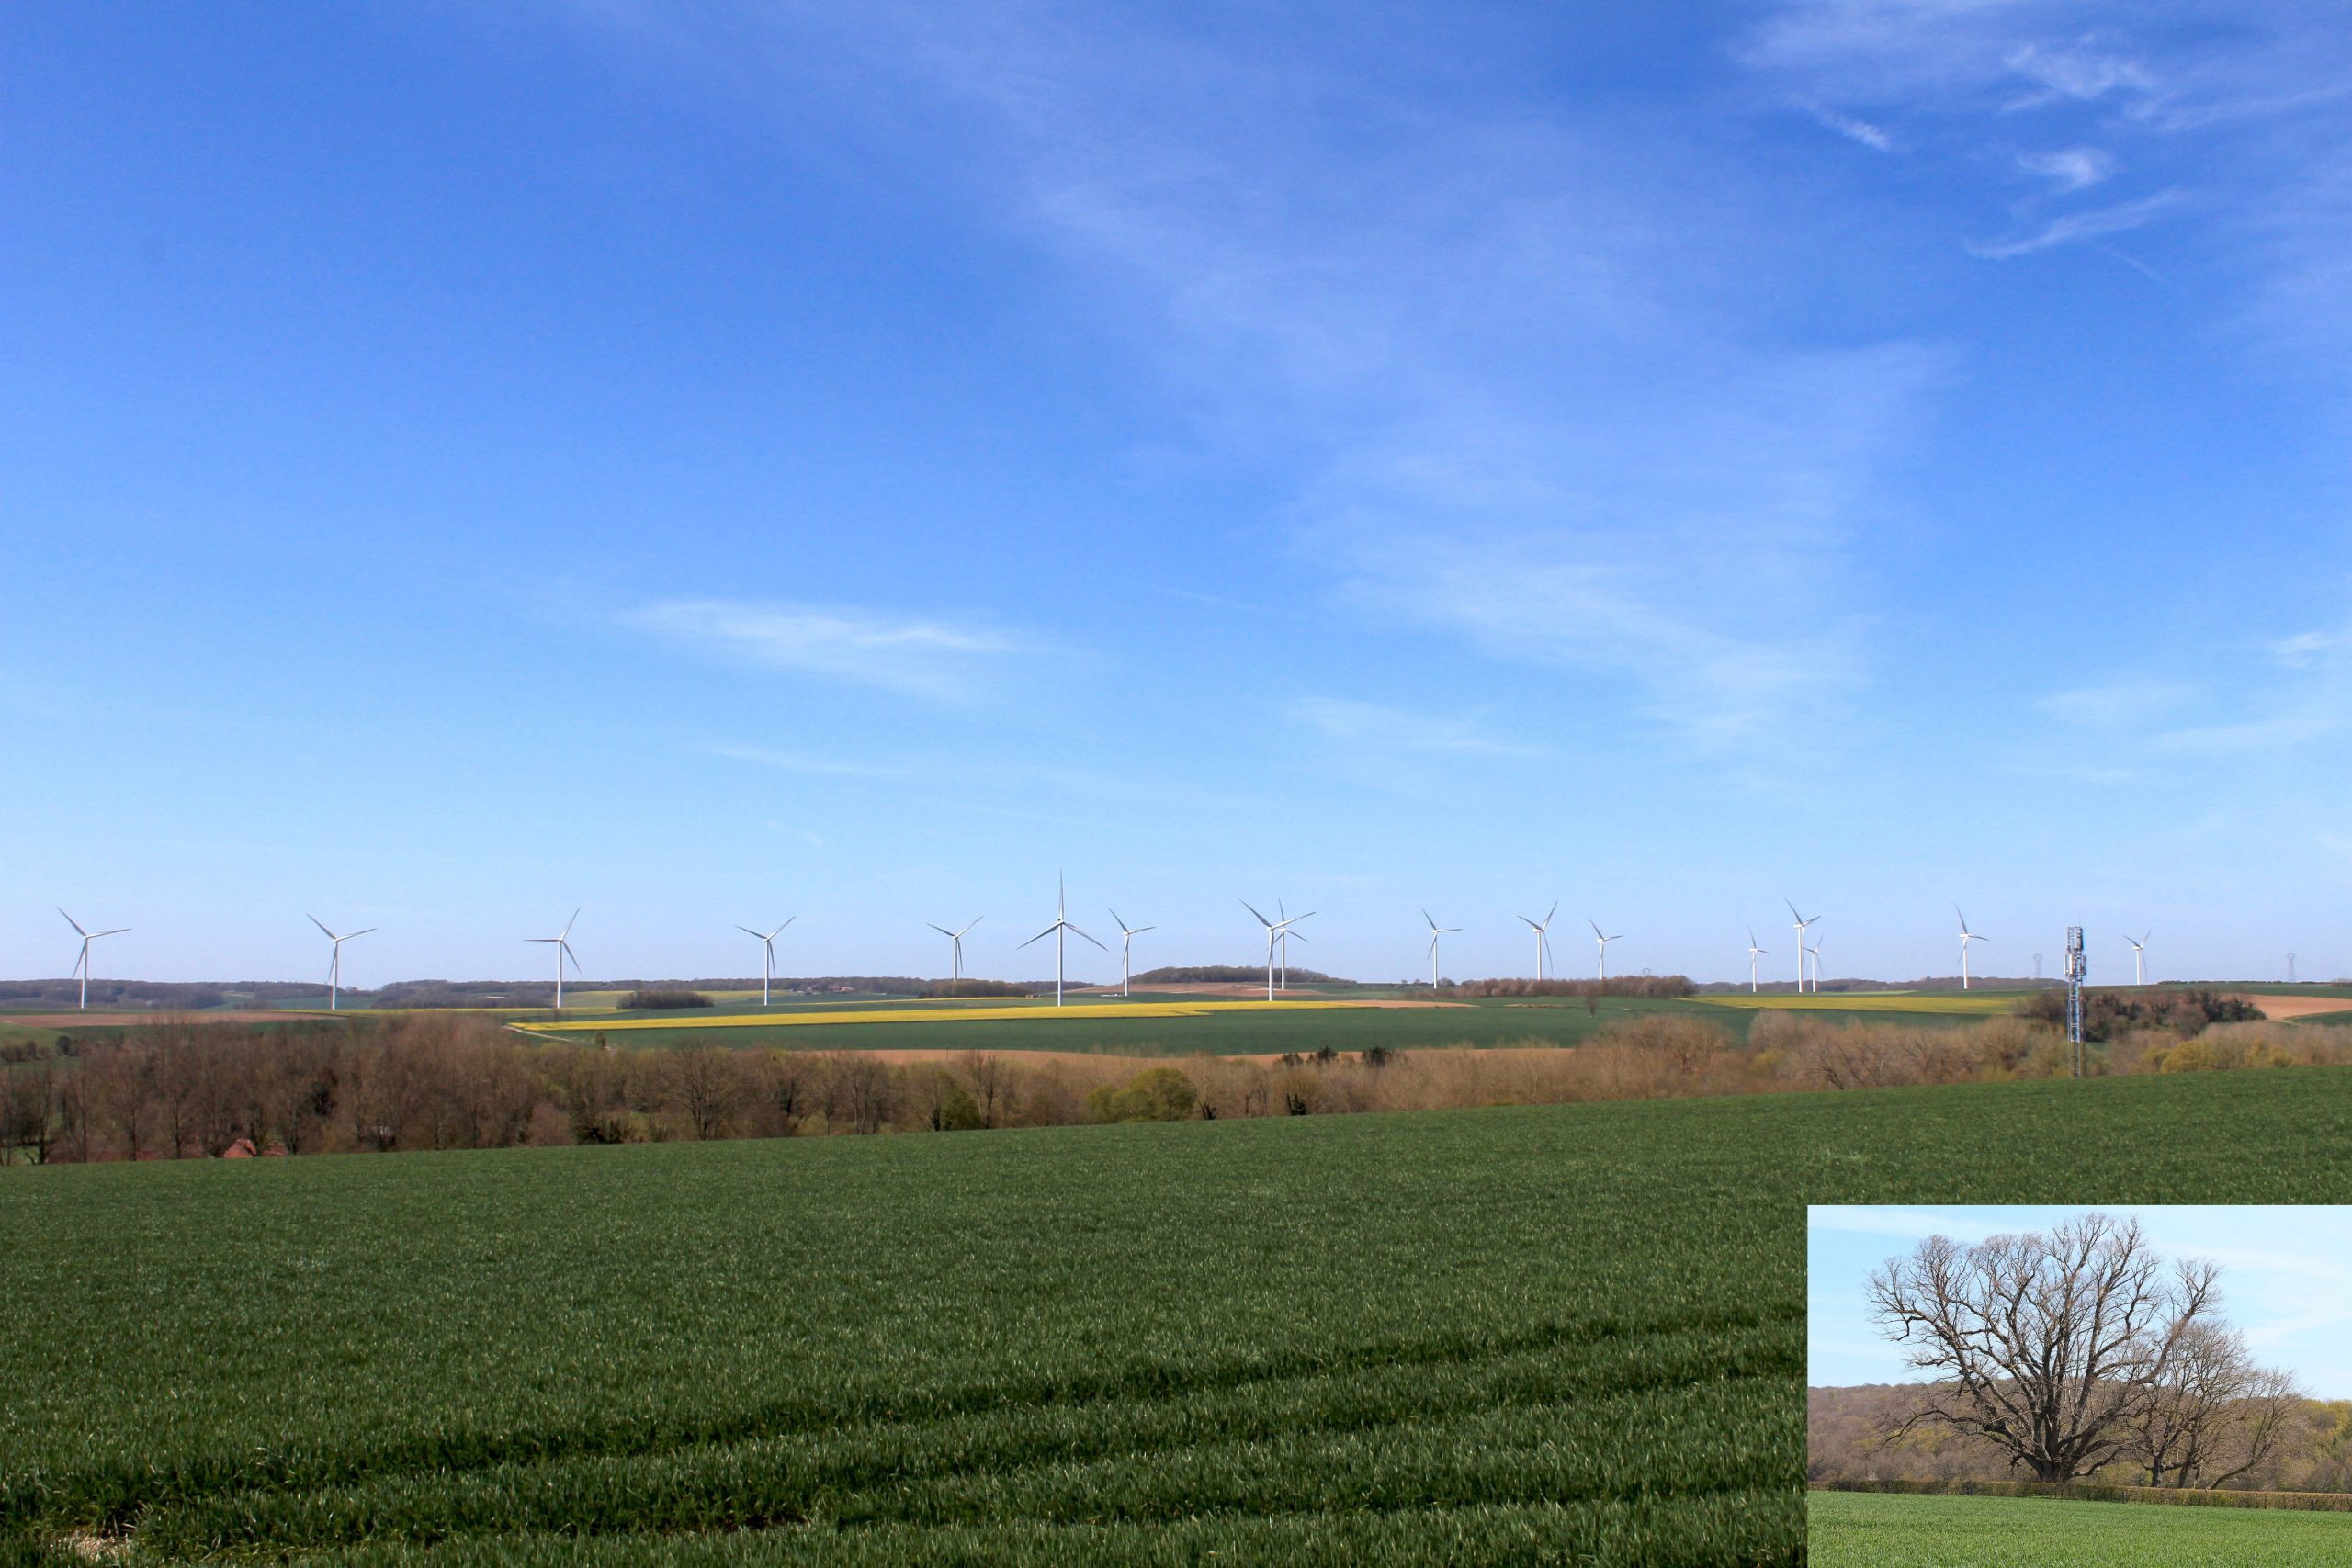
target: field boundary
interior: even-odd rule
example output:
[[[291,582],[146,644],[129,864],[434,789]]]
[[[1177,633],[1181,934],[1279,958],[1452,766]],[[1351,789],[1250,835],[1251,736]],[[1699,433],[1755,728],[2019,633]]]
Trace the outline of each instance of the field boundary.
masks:
[[[1809,1490],[1926,1495],[1976,1495],[1998,1497],[2041,1497],[2065,1500],[2149,1503],[2177,1506],[2352,1513],[2352,1494],[2240,1491],[2163,1488],[2085,1483],[1883,1480],[1838,1480],[1809,1482]]]

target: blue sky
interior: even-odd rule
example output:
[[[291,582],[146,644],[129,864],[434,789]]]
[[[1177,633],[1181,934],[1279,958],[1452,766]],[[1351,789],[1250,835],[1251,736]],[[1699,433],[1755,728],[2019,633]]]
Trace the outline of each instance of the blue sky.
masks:
[[[1724,978],[1743,970],[1747,927],[1791,968],[1783,897],[1816,911],[1831,973],[1951,973],[1954,902],[1994,941],[1975,966],[2017,975],[2086,924],[2097,979],[2126,973],[2121,931],[2152,927],[2161,976],[2352,973],[2340,912],[2352,890],[2352,576],[2346,366],[2352,343],[2352,40],[2335,6],[1899,0],[1671,6],[428,4],[107,7],[27,0],[0,18],[0,972],[62,974],[74,944],[51,906],[123,926],[100,972],[160,978],[308,976],[325,957],[301,914],[384,929],[349,954],[353,980],[517,974],[574,905],[592,974],[746,973],[757,951],[731,929],[797,913],[788,971],[937,971],[944,951],[922,923],[989,917],[967,945],[976,973],[1042,973],[1009,944],[1046,921],[1058,867],[1079,914],[1158,925],[1138,961],[1248,962],[1258,949],[1237,897],[1317,909],[1300,961],[1377,979],[1418,971],[1423,904],[1452,926],[1452,973],[1523,973],[1522,912],[1626,932],[1611,964]]]
[[[2139,1220],[2153,1248],[2164,1258],[2198,1258],[2222,1266],[2222,1316],[2245,1335],[2258,1360],[2296,1372],[2315,1398],[2352,1399],[2352,1210],[2337,1207],[2106,1206],[2096,1212]],[[1809,1210],[1809,1383],[1818,1387],[1919,1381],[1905,1365],[1902,1348],[1886,1339],[1871,1321],[1863,1286],[1871,1272],[1936,1234],[1969,1245],[1997,1235],[2041,1231],[2091,1210],[2034,1207],[1838,1207]]]

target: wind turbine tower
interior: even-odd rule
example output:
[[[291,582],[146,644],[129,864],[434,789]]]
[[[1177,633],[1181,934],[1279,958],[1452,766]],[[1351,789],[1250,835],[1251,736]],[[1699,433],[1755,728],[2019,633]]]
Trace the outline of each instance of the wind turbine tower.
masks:
[[[1985,941],[1989,939],[1973,931],[1967,927],[1964,916],[1955,904],[1955,912],[1959,919],[1959,936],[1963,990],[1970,988],[1969,955],[1969,943],[1977,941]]]
[[[1588,919],[1596,938],[1599,955],[1598,978],[1604,987],[1607,978],[1606,964],[1606,949],[1609,942],[1622,939],[1622,934],[1604,935],[1596,922]]]
[[[371,932],[377,928],[368,928],[342,935],[335,934],[313,916],[308,916],[318,929],[328,937],[332,944],[332,955],[328,977],[330,984],[330,1010],[339,1010],[340,948],[345,942]]]
[[[92,932],[86,930],[61,908],[57,910],[82,939],[74,970],[80,980],[79,1009],[86,1010],[91,950],[95,942],[107,936],[126,933],[131,928],[118,928]]]
[[[1535,979],[1540,985],[1545,977],[1545,961],[1548,952],[1548,928],[1556,913],[1556,900],[1541,923],[1524,915],[1518,917],[1530,926],[1535,936],[1536,945],[1536,965]]]
[[[1822,946],[1820,939],[1816,939],[1808,951],[1812,963],[1812,990],[1817,994],[1822,975]]]
[[[1156,929],[1149,926],[1130,929],[1114,908],[1110,910],[1123,935],[1122,956],[1122,998],[1130,996],[1131,979],[1131,949],[1133,936]]]
[[[1769,950],[1762,949],[1756,943],[1752,927],[1749,937],[1748,949],[1751,964],[1751,993],[1756,994],[1758,989],[1758,968],[1757,959],[1762,955],[1769,955]]]
[[[934,923],[929,923],[930,928],[948,938],[951,944],[951,981],[961,981],[961,939],[983,919],[978,916],[962,929],[953,931]]]
[[[770,931],[763,933],[751,928],[739,925],[738,929],[762,942],[763,947],[763,1008],[769,1006],[774,970],[774,942],[778,934],[797,919],[795,915]]]
[[[1821,917],[1803,917],[1792,901],[1784,900],[1790,908],[1800,945],[1797,988],[1800,993],[1804,993],[1807,955],[1812,950],[1806,945],[1805,935],[1810,925],[1816,922]]]
[[[1462,928],[1439,928],[1424,908],[1421,911],[1430,929],[1430,983],[1434,990],[1440,982],[1439,947],[1441,935],[1457,933]]]
[[[1063,1006],[1065,932],[1074,932],[1107,953],[1103,944],[1066,919],[1066,886],[1057,873],[1057,906],[1056,921],[1020,946],[1025,947],[1051,934],[1056,940],[1056,1004],[1057,1008]]]
[[[1242,898],[1245,908],[1262,925],[1267,940],[1267,1000],[1274,1000],[1276,987],[1277,948],[1296,924],[1312,916],[1315,911],[1309,911],[1298,917],[1284,917],[1279,920],[1270,920]],[[1282,912],[1282,907],[1278,902],[1278,913]]]
[[[2135,987],[2144,986],[2144,948],[2153,932],[2152,929],[2140,939],[2125,939],[2134,950]]]
[[[580,908],[575,908],[574,914],[559,934],[553,937],[525,940],[536,943],[554,945],[557,949],[557,966],[554,1007],[557,1011],[560,1010],[562,1003],[562,991],[565,965],[568,961],[576,973],[580,968],[568,944],[569,932],[576,923]]]

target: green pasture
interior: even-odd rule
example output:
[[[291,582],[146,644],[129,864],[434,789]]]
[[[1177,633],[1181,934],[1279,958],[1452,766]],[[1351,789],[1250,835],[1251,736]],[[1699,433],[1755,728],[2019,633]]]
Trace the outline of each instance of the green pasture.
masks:
[[[1896,1495],[1822,1491],[1808,1495],[1812,1568],[2352,1568],[2352,1515],[2294,1511],[2026,1498]]]
[[[256,1559],[375,1562],[1230,1562],[1789,1564],[1804,1562],[1804,1205],[1809,1201],[2342,1201],[2352,1197],[2352,1070],[2290,1070],[1723,1100],[870,1138],[0,1169],[0,1246],[12,1312],[0,1349],[0,1532],[35,1559],[73,1529],[140,1561]]]

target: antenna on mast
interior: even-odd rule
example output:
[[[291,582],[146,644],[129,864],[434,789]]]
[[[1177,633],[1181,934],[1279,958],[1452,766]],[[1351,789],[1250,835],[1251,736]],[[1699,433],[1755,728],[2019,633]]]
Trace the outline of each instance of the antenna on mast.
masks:
[[[2066,939],[2065,975],[2068,988],[2067,1024],[2074,1076],[2078,1078],[2085,1075],[2085,1055],[2083,1032],[2082,987],[2086,972],[2083,928],[2068,927]]]

